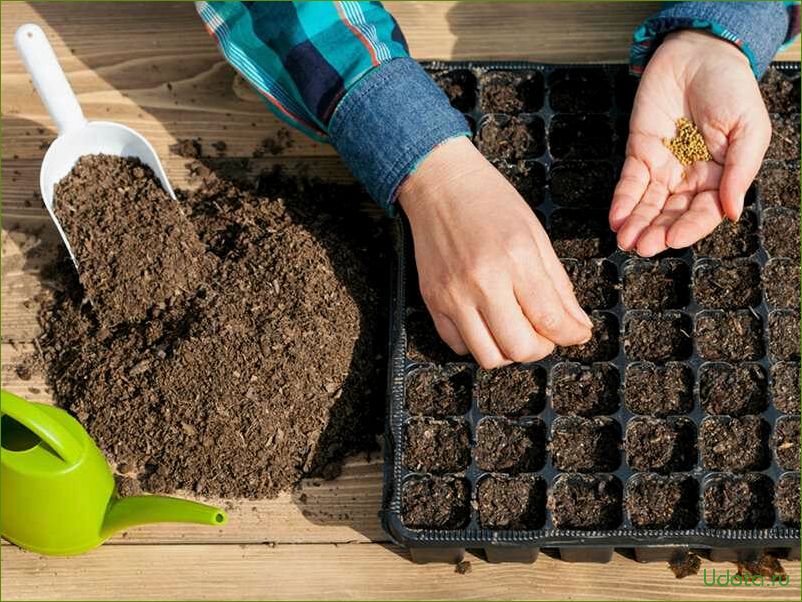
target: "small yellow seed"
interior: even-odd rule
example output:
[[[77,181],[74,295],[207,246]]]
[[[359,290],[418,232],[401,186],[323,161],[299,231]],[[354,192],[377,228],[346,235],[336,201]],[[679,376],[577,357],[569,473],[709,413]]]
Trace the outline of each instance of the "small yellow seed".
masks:
[[[682,117],[676,121],[676,136],[672,139],[664,139],[663,143],[679,161],[683,165],[689,165],[696,161],[711,161],[712,157],[705,143],[703,136],[692,122],[686,118]]]

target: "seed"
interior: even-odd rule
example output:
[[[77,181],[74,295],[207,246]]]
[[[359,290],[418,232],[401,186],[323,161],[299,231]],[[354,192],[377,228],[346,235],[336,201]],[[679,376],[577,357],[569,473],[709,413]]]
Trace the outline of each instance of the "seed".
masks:
[[[696,128],[695,124],[686,118],[682,117],[676,121],[676,136],[672,139],[664,139],[663,143],[679,161],[683,165],[689,165],[696,161],[711,161],[712,157],[699,130]]]

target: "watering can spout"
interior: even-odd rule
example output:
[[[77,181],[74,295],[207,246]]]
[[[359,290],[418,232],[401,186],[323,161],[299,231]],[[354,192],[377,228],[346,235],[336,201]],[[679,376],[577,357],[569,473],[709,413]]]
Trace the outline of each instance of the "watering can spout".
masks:
[[[129,527],[152,523],[171,522],[193,523],[206,525],[221,526],[227,522],[227,515],[223,510],[200,503],[169,497],[152,495],[154,496],[136,496],[121,498],[112,498],[105,516],[101,535],[105,538],[116,532]]]

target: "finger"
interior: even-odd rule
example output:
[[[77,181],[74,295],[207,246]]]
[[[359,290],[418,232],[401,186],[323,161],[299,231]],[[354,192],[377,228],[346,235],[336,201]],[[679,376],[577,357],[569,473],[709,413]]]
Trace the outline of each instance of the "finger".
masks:
[[[768,147],[771,134],[771,128],[766,117],[766,123],[751,124],[732,135],[726,153],[720,188],[720,201],[725,214],[730,220],[735,221],[740,217],[744,204],[744,197],[749,187],[759,171],[763,157]]]
[[[458,355],[466,355],[469,351],[467,346],[463,340],[454,322],[446,315],[440,312],[430,312],[437,331],[442,340]]]
[[[509,364],[511,361],[503,355],[492,336],[484,320],[476,308],[470,308],[463,311],[459,316],[455,316],[455,323],[463,340],[473,356],[482,368],[490,369]]]
[[[719,194],[715,191],[704,191],[693,198],[687,211],[683,213],[669,229],[666,238],[669,247],[677,249],[688,247],[712,232],[725,216],[719,200]]]
[[[492,298],[487,300],[488,304],[480,308],[480,312],[500,350],[505,357],[516,362],[528,362],[538,360],[550,354],[554,347],[552,343],[538,334],[524,314],[518,300],[510,288],[507,294],[501,296],[497,294]]]
[[[643,197],[632,212],[617,234],[618,246],[623,250],[628,251],[634,248],[640,235],[661,212],[668,196],[668,189],[661,183],[652,181],[648,186]]]
[[[627,219],[646,191],[650,177],[648,168],[643,162],[633,156],[629,156],[624,163],[619,181],[615,188],[608,219],[611,228],[615,233]]]
[[[639,238],[636,247],[637,254],[644,257],[651,257],[668,249],[667,235],[670,228],[687,210],[694,195],[686,193],[671,195],[667,200],[661,212],[643,232]]]

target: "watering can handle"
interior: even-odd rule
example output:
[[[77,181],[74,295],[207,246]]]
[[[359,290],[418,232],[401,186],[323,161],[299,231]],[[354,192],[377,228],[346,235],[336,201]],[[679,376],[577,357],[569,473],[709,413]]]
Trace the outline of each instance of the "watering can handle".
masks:
[[[83,112],[44,32],[38,25],[29,23],[18,27],[14,37],[15,45],[42,101],[61,134],[83,126],[86,122]]]
[[[0,413],[9,416],[33,432],[57,453],[68,464],[76,463],[83,453],[83,447],[65,427],[40,409],[36,403],[32,403],[3,389],[0,393]]]

